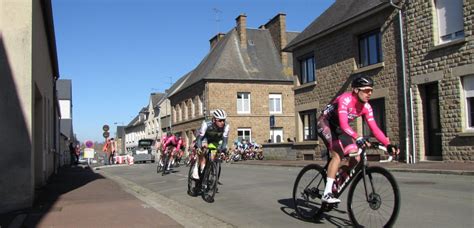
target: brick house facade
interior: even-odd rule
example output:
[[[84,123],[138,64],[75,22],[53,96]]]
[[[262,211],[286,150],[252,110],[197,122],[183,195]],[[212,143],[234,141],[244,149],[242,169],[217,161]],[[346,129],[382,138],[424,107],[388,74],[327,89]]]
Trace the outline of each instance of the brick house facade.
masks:
[[[322,141],[318,141],[315,128],[317,119],[321,110],[337,95],[351,90],[350,85],[353,78],[360,75],[368,76],[374,79],[375,83],[374,91],[371,98],[371,103],[383,123],[377,121],[380,128],[385,132],[392,142],[403,145],[400,141],[401,136],[404,129],[401,118],[400,80],[399,74],[400,68],[396,65],[400,58],[398,44],[396,23],[386,23],[388,19],[392,18],[393,9],[381,3],[360,2],[360,8],[353,8],[350,3],[343,1],[337,1],[318,18],[284,49],[293,52],[294,72],[296,78],[294,90],[295,94],[295,115],[297,138],[295,145],[297,149],[299,145],[316,149],[304,151],[304,154],[297,154],[298,158],[320,159],[321,151],[326,149]],[[362,39],[368,34],[378,34],[380,31],[380,48],[382,57],[380,61],[367,65],[363,65],[359,45]],[[304,83],[302,81],[302,62],[309,58],[314,58],[314,80]],[[363,132],[363,126],[362,119],[360,118],[351,125],[361,135],[370,135]],[[309,112],[312,119],[308,121],[304,119]],[[375,99],[377,107],[372,103]]]
[[[294,137],[294,99],[292,90],[293,80],[287,73],[292,60],[287,60],[287,54],[280,51],[283,46],[298,34],[286,32],[285,15],[280,13],[274,18],[258,29],[247,29],[246,24],[246,15],[240,15],[236,20],[237,26],[226,34],[220,33],[210,40],[211,48],[210,52],[195,69],[179,80],[180,85],[172,85],[177,89],[168,96],[172,109],[172,131],[182,135],[186,148],[195,138],[194,131],[199,128],[205,119],[211,120],[210,111],[219,108],[226,110],[228,117],[226,122],[230,125],[229,148],[235,140],[243,137],[261,144],[268,141],[272,133],[279,133],[279,137],[274,137],[273,141],[277,142]],[[270,113],[270,100],[276,96],[276,102],[280,101],[280,112]],[[275,115],[275,126],[271,129],[269,121],[270,115]],[[246,106],[249,110],[242,107]]]
[[[468,113],[469,107],[466,78],[474,78],[474,39],[473,32],[474,10],[474,2],[470,0],[449,1],[450,6],[445,9],[447,14],[458,13],[460,21],[456,21],[465,34],[444,43],[440,38],[442,29],[439,22],[441,16],[438,12],[436,4],[441,4],[447,1],[409,1],[405,8],[405,23],[408,31],[406,35],[407,45],[407,54],[409,58],[409,71],[411,75],[411,88],[413,92],[413,103],[415,138],[415,150],[419,159],[423,160],[464,161],[472,161],[474,157],[474,128],[471,115]]]
[[[465,79],[471,76],[474,83],[473,46],[472,32],[473,2],[467,0],[461,1],[463,36],[445,43],[440,43],[436,3],[441,4],[445,0],[433,1],[416,0],[397,3],[402,5],[404,33],[407,83],[407,114],[404,113],[402,67],[401,61],[400,34],[397,8],[377,0],[364,0],[360,1],[337,1],[309,26],[284,49],[293,53],[294,73],[297,78],[295,85],[295,110],[297,143],[315,146],[315,151],[310,150],[305,153],[315,153],[317,158],[324,146],[318,144],[317,137],[306,139],[302,113],[315,109],[315,116],[337,94],[350,90],[350,81],[354,76],[363,75],[372,77],[376,84],[370,102],[376,114],[378,124],[394,144],[399,144],[403,152],[401,158],[406,161],[429,160],[472,160],[474,129],[470,106],[470,85]],[[315,81],[302,83],[302,63],[309,57],[313,58]],[[358,120],[353,126],[357,133],[367,135],[363,128],[362,121]],[[370,54],[380,58],[372,63]],[[311,132],[315,126],[314,120],[309,127]],[[365,56],[362,50],[368,50],[369,57]],[[450,8],[442,7],[447,10],[453,8],[449,1]],[[366,42],[374,46],[364,46]]]

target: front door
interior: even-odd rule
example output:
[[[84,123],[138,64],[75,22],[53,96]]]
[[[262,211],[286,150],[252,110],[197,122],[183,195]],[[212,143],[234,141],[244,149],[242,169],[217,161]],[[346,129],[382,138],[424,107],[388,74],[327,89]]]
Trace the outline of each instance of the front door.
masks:
[[[425,105],[425,128],[426,132],[425,137],[425,154],[427,160],[442,160],[441,135],[440,113],[439,110],[439,98],[438,83],[434,83],[425,85],[425,94],[426,94],[424,103]]]

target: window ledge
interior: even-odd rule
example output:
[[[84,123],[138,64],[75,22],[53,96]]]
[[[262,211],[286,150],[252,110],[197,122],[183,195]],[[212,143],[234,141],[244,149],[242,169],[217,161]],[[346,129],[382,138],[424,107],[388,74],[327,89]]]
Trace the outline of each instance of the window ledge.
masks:
[[[457,134],[457,136],[462,137],[473,137],[474,135],[474,131],[465,131],[467,132],[462,132]]]
[[[436,45],[430,48],[429,51],[434,51],[448,47],[460,44],[464,44],[466,42],[466,38],[463,38],[455,40],[442,44]]]
[[[379,62],[381,63],[374,64],[360,68],[356,69],[351,73],[356,74],[372,70],[380,68],[383,68],[384,66],[384,62]]]
[[[312,81],[314,82],[311,82],[298,86],[293,87],[292,90],[294,90],[294,91],[309,87],[316,86],[317,82],[316,84],[316,81]]]
[[[314,141],[310,141],[294,142],[295,147],[296,146],[309,145],[319,145],[319,141],[315,140]]]

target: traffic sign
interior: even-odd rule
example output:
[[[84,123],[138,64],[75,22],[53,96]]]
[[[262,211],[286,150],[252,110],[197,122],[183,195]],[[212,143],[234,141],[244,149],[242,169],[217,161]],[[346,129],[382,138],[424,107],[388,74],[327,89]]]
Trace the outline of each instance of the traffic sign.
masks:
[[[87,140],[85,143],[86,147],[89,148],[93,148],[94,144],[91,140]]]
[[[110,128],[109,129],[109,125],[106,124],[104,126],[103,124],[103,129],[106,133]]]
[[[110,135],[111,134],[107,131],[106,130],[103,134],[104,139],[105,138],[108,138]]]

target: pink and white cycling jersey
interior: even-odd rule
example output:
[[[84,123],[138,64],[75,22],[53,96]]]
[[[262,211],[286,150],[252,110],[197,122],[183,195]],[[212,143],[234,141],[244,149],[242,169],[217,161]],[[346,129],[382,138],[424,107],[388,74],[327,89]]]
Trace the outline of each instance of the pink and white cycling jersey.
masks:
[[[171,145],[175,146],[175,151],[179,151],[183,143],[180,137],[179,140],[176,136],[172,135],[171,134],[166,140],[163,145],[163,148],[166,149],[167,147],[167,146]]]
[[[328,119],[331,126],[339,126],[343,132],[355,139],[358,139],[358,134],[350,127],[349,123],[361,116],[365,119],[367,124],[372,132],[379,142],[386,146],[389,144],[389,140],[379,128],[374,120],[373,111],[369,103],[363,103],[358,100],[357,94],[350,92],[346,92],[336,98],[333,103],[327,106],[325,110],[323,111],[323,115]]]

